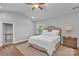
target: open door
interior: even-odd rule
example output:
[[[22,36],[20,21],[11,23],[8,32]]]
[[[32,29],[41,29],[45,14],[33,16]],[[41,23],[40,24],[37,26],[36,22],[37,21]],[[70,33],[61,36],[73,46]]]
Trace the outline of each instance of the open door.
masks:
[[[13,24],[5,23],[3,23],[3,45],[13,44]]]

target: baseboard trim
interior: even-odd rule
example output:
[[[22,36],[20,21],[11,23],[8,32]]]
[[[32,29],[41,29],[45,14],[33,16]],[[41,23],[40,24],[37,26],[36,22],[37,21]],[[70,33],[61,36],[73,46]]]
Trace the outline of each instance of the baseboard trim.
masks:
[[[0,45],[0,47],[4,47],[8,46],[13,45],[13,46],[22,44],[28,42],[28,40],[24,40],[22,41],[14,42],[10,44],[2,45]]]
[[[13,43],[14,47],[16,45],[18,45],[28,42],[28,40],[23,40],[25,41],[21,41]]]

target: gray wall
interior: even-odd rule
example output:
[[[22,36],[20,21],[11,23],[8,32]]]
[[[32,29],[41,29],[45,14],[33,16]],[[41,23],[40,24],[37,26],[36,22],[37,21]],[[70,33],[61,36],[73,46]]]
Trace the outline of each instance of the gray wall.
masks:
[[[41,21],[37,22],[37,24],[40,23],[44,24],[44,27],[52,25],[53,26],[60,27],[61,28],[63,32],[62,35],[65,36],[63,35],[67,36],[67,32],[65,31],[66,29],[67,24],[68,25],[72,25],[74,28],[72,35],[73,36],[79,37],[79,12],[73,12],[75,13],[71,13],[61,16],[62,17],[51,18]],[[78,48],[79,46],[79,39],[78,41]]]
[[[15,38],[14,36],[15,42],[18,41],[27,40],[32,34],[33,36],[35,29],[34,31],[35,24],[32,20],[25,16],[19,13],[17,14],[16,14],[14,18],[16,18],[15,22],[14,20],[15,25],[14,23],[15,28],[14,26],[14,32],[15,32],[14,34]]]
[[[0,47],[2,45],[3,39],[3,35],[2,37],[3,33],[2,31],[3,31],[2,27],[2,23],[12,23],[13,25],[13,35],[14,39],[13,37],[14,41],[13,39],[14,43],[21,41],[27,40],[29,37],[30,36],[34,34],[35,30],[34,31],[35,27],[34,29],[35,25],[35,23],[26,16],[21,13],[17,12],[14,12],[10,11],[12,12],[8,11],[10,12],[6,11],[0,11]]]

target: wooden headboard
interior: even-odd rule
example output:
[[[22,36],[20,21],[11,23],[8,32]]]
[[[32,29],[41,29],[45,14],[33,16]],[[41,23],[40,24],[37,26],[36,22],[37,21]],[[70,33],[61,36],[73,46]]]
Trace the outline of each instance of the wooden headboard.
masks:
[[[47,27],[43,29],[47,30],[62,30],[60,28],[53,26],[47,26]]]
[[[62,34],[61,36],[62,32],[61,28],[60,28],[53,26],[47,26],[47,27],[43,29],[47,30],[51,32],[53,30],[59,30],[60,41],[62,41]]]

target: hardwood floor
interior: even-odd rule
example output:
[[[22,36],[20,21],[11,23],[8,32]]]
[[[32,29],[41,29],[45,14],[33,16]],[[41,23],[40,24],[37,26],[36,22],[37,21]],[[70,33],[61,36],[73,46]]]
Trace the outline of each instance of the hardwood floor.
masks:
[[[23,56],[23,54],[21,54],[19,50],[15,47],[14,48],[11,44],[10,46],[8,46],[0,48],[0,56]]]
[[[16,47],[23,55],[28,56],[48,56],[47,53],[45,53],[39,50],[29,46],[28,43],[25,43],[17,46]],[[54,56],[78,56],[79,54],[78,53],[79,49],[75,49],[67,47],[61,45],[56,51],[55,50]]]
[[[75,55],[75,56],[79,56],[79,47],[78,49],[76,49],[75,53],[74,51]]]
[[[0,48],[0,56],[25,56],[15,47],[16,45],[12,46],[12,45],[4,46],[4,47]],[[78,49],[75,49],[74,53],[75,53],[75,56],[79,56],[79,48]],[[21,45],[28,42],[21,43],[21,44],[18,44]],[[18,46],[18,45],[17,45]]]

